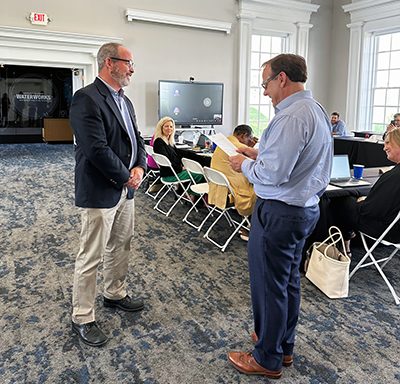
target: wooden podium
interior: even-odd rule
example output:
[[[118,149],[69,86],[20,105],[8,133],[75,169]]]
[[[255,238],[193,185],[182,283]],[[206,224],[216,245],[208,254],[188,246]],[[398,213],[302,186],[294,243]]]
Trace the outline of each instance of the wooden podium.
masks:
[[[44,126],[42,130],[42,134],[44,142],[67,141],[73,141],[73,134],[72,130],[70,126],[69,119],[57,118],[43,118],[43,124]]]

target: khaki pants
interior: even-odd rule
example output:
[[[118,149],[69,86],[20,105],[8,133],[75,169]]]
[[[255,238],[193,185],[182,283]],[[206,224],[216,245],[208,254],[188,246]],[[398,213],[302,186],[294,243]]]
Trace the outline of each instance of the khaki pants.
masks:
[[[115,207],[107,209],[79,208],[81,214],[82,228],[80,238],[80,248],[76,258],[73,288],[73,308],[72,321],[79,324],[95,321],[95,311],[94,307],[96,294],[97,271],[103,255],[104,296],[109,299],[117,300],[126,296],[125,284],[130,250],[130,243],[134,233],[134,199],[128,200],[126,187],[124,187],[121,195],[121,199]]]

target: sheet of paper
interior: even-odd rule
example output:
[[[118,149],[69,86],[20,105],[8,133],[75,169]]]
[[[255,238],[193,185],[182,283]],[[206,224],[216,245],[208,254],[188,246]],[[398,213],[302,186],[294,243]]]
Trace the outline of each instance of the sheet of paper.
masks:
[[[237,150],[236,146],[231,143],[222,133],[217,133],[217,134],[209,136],[207,137],[211,140],[229,156],[234,156],[238,154],[236,151]]]
[[[335,186],[329,184],[326,189],[326,191],[338,190],[342,189],[342,188]]]

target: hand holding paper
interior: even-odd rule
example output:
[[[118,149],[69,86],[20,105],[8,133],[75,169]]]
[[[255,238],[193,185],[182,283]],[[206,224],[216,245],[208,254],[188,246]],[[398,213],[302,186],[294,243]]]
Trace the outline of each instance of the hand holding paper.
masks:
[[[238,153],[242,154],[246,156],[250,159],[255,161],[258,155],[258,150],[255,149],[251,147],[241,147],[237,149],[237,153]]]
[[[210,141],[211,140],[229,156],[234,156],[238,154],[236,151],[237,147],[230,142],[222,133],[217,133],[217,134],[209,136]]]

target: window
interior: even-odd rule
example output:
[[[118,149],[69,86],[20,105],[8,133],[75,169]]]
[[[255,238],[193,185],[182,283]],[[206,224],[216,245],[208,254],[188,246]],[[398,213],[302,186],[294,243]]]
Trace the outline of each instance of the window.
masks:
[[[276,36],[270,36],[254,34],[252,35],[251,52],[251,68],[250,81],[249,124],[252,128],[255,136],[260,137],[262,133],[267,126],[274,115],[274,109],[269,97],[263,96],[263,88],[261,87],[262,79],[262,72],[260,69],[262,64],[277,55],[284,52],[286,41],[286,37]]]
[[[375,53],[374,76],[372,92],[372,131],[383,132],[392,119],[394,114],[399,112],[400,100],[400,32],[375,36]]]

